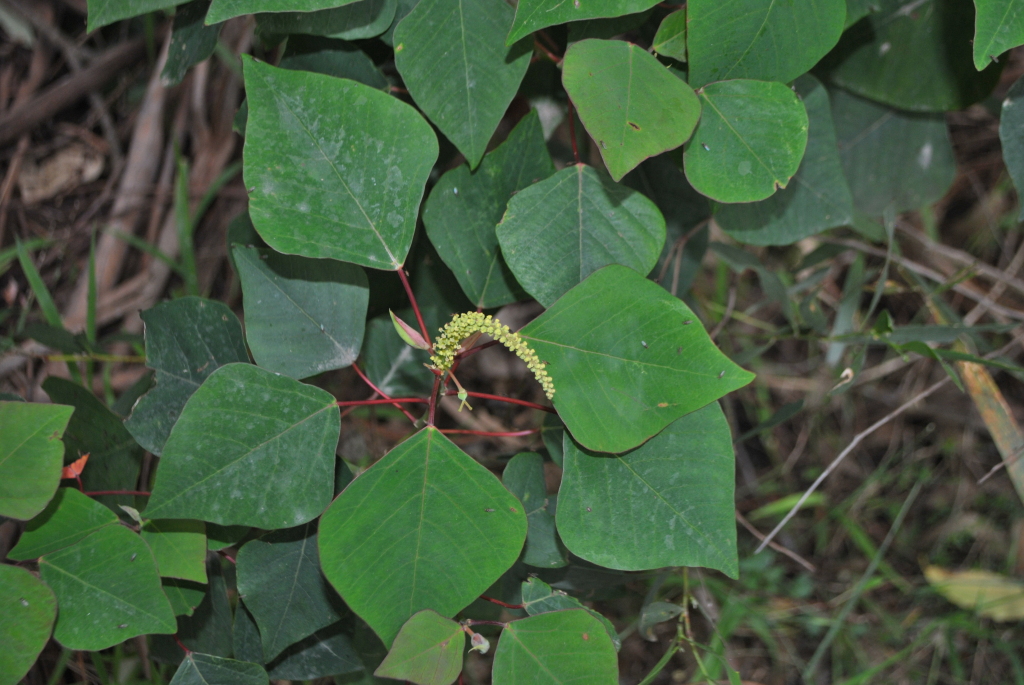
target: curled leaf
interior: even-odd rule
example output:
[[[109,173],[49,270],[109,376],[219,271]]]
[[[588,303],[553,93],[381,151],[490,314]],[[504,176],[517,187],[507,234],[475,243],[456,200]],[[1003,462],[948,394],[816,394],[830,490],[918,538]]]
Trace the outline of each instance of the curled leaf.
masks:
[[[388,310],[396,330],[404,342],[415,348],[427,351],[431,351],[431,346],[423,337],[420,333],[396,316],[393,311]]]

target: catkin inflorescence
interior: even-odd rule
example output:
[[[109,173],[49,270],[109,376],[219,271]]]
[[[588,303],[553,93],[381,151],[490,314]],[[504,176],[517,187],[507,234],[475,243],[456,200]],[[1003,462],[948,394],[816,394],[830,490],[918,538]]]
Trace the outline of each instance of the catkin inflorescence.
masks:
[[[518,333],[513,332],[498,320],[479,312],[470,312],[457,315],[440,330],[441,335],[433,344],[434,353],[431,358],[432,365],[443,372],[450,369],[459,350],[462,340],[477,332],[486,334],[507,347],[526,363],[542,387],[548,399],[552,398],[555,392],[553,381],[547,373],[544,364]]]

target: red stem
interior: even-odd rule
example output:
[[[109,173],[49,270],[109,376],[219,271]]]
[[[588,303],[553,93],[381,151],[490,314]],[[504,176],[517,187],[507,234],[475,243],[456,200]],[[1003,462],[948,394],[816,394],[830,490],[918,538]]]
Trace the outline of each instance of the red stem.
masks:
[[[496,345],[501,344],[497,341],[493,340],[481,345],[475,346],[463,352],[459,353],[458,357],[461,361],[472,355],[486,348]]]
[[[541,51],[553,62],[557,65],[563,61],[549,50],[536,39],[534,41],[535,47]]]
[[[506,603],[502,601],[482,594],[479,598],[509,609],[525,609],[525,605],[521,604],[512,604]]]
[[[429,401],[421,398],[389,398],[387,399],[372,399],[352,401],[337,401],[336,405],[340,407],[353,407],[384,404],[409,403],[421,403],[425,404]]]
[[[428,426],[434,426],[435,422],[436,410],[441,381],[441,375],[435,374],[433,385],[429,402],[428,421]]]
[[[218,553],[226,559],[233,564],[237,565],[236,559],[235,558],[220,550],[218,550]]]
[[[539,433],[541,429],[531,429],[519,431],[504,432],[498,431],[486,431],[463,429],[439,429],[442,434],[467,435],[471,435],[487,437],[521,437],[534,434]]]
[[[424,338],[428,344],[431,344],[431,339],[412,289],[404,270],[400,267],[397,271],[409,299]]]
[[[577,144],[574,121],[575,119],[573,105],[571,99],[568,102],[568,107],[569,129],[573,154],[575,162],[578,166],[581,163]]]
[[[374,391],[387,400],[391,400],[392,399],[375,385],[370,380],[359,367],[357,363],[353,363],[352,367],[364,382]],[[416,422],[416,418],[399,403],[391,403],[410,419],[414,423]]]
[[[104,490],[102,491],[86,491],[82,493],[88,496],[124,495],[146,496],[150,496],[151,492],[128,490]]]
[[[515,404],[552,413],[556,413],[554,408],[527,401],[514,398],[489,394],[470,391],[466,391],[468,396],[478,398],[498,401]],[[448,396],[458,395],[458,391],[449,390],[444,395]]]
[[[174,634],[173,637],[174,640],[180,648],[184,651],[186,656],[192,654],[192,651],[182,643],[177,634]]]

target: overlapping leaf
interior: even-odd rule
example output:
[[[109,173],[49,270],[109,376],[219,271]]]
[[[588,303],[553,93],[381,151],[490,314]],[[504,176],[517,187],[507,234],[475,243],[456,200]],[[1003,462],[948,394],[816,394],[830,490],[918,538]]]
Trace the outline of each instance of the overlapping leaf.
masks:
[[[25,676],[48,641],[56,614],[56,600],[52,591],[26,569],[4,564],[0,568],[0,644],[4,645],[0,652],[0,685],[15,685]]]
[[[5,436],[0,446],[0,516],[29,520],[45,509],[58,487],[61,474],[64,446],[60,439],[74,411],[74,407],[0,400],[0,432]]]
[[[210,374],[222,365],[233,362],[249,362],[240,323],[232,311],[224,303],[193,297],[185,297],[160,304],[141,313],[145,326],[147,366],[156,370],[156,387],[139,399],[125,425],[139,444],[148,451],[160,456],[169,434],[187,400]]]
[[[636,272],[620,266],[609,266],[594,273],[521,331],[521,335],[536,349],[555,385],[554,406],[576,440],[589,449],[605,452],[622,452],[640,445],[677,419],[750,382],[754,376],[735,365],[716,348],[690,309],[682,302]]]
[[[211,24],[242,15],[263,12],[302,12],[307,13],[351,4],[354,0],[213,0],[206,18],[206,23]]]
[[[738,241],[755,245],[786,245],[833,227],[845,225],[853,220],[853,200],[841,166],[828,94],[824,87],[810,75],[798,78],[795,86],[807,110],[809,126],[807,148],[799,168],[788,186],[761,202],[718,206],[715,216],[716,222],[727,233]]]
[[[686,10],[682,9],[671,13],[663,19],[653,40],[652,47],[657,53],[683,62],[687,62],[686,45]]]
[[[554,2],[550,0],[522,0],[518,3],[513,24],[505,42],[508,46],[533,32],[553,25],[571,22],[640,13],[658,3],[654,0],[595,0],[584,2],[577,0],[566,0]]]
[[[483,467],[430,426],[398,446],[348,486],[320,519],[319,548],[324,573],[349,606],[390,646],[403,624],[421,609],[431,609],[444,616],[451,616],[474,600],[517,560],[525,539],[528,525],[520,503]]]
[[[785,188],[798,169],[807,145],[808,121],[806,110],[796,94],[782,83],[747,80],[733,80],[708,84],[699,91],[702,107],[701,120],[684,152],[684,168],[687,178],[694,188],[706,196],[721,202],[750,202],[768,198],[779,188]]]
[[[167,442],[145,515],[150,518],[193,518],[225,525],[244,525],[272,529],[302,524],[320,515],[333,494],[334,453],[340,431],[339,411],[332,396],[325,391],[247,364],[231,364],[218,369],[189,400]]]
[[[389,28],[396,14],[397,0],[360,0],[342,6],[311,12],[262,12],[256,15],[257,31],[264,36],[272,37],[271,43],[293,34],[309,34],[347,40],[365,39],[380,35]]]
[[[345,631],[349,622],[344,620],[331,626],[317,631],[308,637],[288,647],[267,666],[269,674],[273,679],[296,680],[308,680],[321,677],[356,673],[363,670],[364,666]]]
[[[641,194],[613,181],[589,166],[578,164],[563,169],[546,180],[531,186],[513,196],[504,217],[496,230],[504,258],[520,283],[538,301],[548,306],[596,270],[609,264],[620,264],[646,275],[655,265],[665,240],[665,222],[656,206]]]
[[[1024,44],[1024,0],[977,0],[975,4],[976,12],[975,33],[973,43],[973,58],[976,69],[980,71],[997,58],[1005,51]]]
[[[503,0],[423,0],[399,23],[395,31],[395,64],[415,102],[465,156],[472,169],[478,165],[496,128],[523,79],[532,54],[532,47],[524,41],[506,48],[502,42],[515,11]]]
[[[583,608],[539,614],[509,623],[502,632],[495,654],[492,670],[493,685],[564,685],[568,683],[586,683],[590,685],[616,685],[618,681],[618,670],[615,650],[601,623]]]
[[[179,83],[183,79],[189,68],[210,57],[213,53],[219,37],[221,26],[216,22],[212,25],[204,25],[204,19],[210,6],[210,0],[194,0],[176,9],[172,35],[166,63],[161,77],[170,85]]]
[[[424,207],[423,220],[429,237],[441,257],[454,274],[469,299],[478,307],[495,307],[526,298],[500,253],[495,227],[501,220],[509,200],[514,194],[552,175],[555,170],[546,147],[539,118],[535,111],[531,111],[512,131],[504,142],[485,157],[474,173],[465,164],[444,174],[433,189]]]
[[[701,105],[693,91],[686,83],[672,75],[657,59],[638,46],[622,41],[589,39],[573,44],[566,53],[563,64],[562,82],[587,130],[595,141],[612,178],[617,181],[646,158],[680,146],[689,138],[700,116]]]
[[[380,91],[355,82],[307,72],[282,70],[247,58],[245,72],[249,108],[245,152],[245,182],[250,191],[250,215],[261,236],[278,252],[316,258],[332,258],[381,269],[400,268],[410,247],[425,182],[437,155],[437,140],[431,128],[413,108]]]
[[[8,554],[10,559],[20,561],[37,558],[43,555],[71,545],[103,527],[118,523],[118,517],[108,508],[74,488],[59,488],[56,494],[43,511],[27,523],[18,543]]]
[[[750,79],[769,81],[789,82],[809,70],[837,44],[843,31],[846,8],[845,0],[793,0],[789,2],[766,2],[762,0],[691,0],[687,4],[687,45],[690,83],[695,87],[728,79]]]
[[[549,508],[549,502],[546,494],[543,461],[540,455],[528,452],[519,454],[512,458],[506,466],[502,476],[502,481],[506,488],[516,496],[524,506],[528,521],[528,529],[526,547],[522,562],[531,566],[547,568],[563,567],[568,563],[565,554],[558,540],[555,528],[555,519]]]
[[[173,7],[181,2],[181,0],[87,0],[87,31],[91,33],[97,29],[120,20],[130,18],[158,10]]]
[[[198,653],[191,653],[186,655],[171,681],[171,685],[266,685],[270,682],[266,671],[257,664]]]
[[[206,562],[207,549],[205,526],[202,521],[183,519],[175,520],[153,520],[145,522],[140,531],[140,535],[152,551],[159,573],[163,577],[169,577],[201,583],[207,583]]]
[[[605,567],[626,570],[642,570],[672,566],[702,566],[716,569],[736,578],[738,571],[733,497],[734,467],[731,432],[720,407],[715,402],[678,419],[639,448],[615,457],[584,450],[566,436],[564,470],[557,515],[558,529],[567,547],[577,556]]]
[[[600,621],[612,643],[617,653],[621,647],[621,640],[613,624],[606,618],[594,610],[585,606],[577,599],[560,590],[555,590],[549,585],[538,578],[532,577],[521,584],[521,600],[527,613],[532,616],[543,613],[573,609],[584,609],[593,616]]]
[[[1004,162],[1017,190],[1019,195],[1024,196],[1024,78],[1017,80],[1011,87],[1002,105],[999,129],[999,133]],[[1024,219],[1024,203],[1021,203],[1020,219]]]
[[[462,670],[465,636],[459,624],[430,610],[423,610],[415,614],[402,626],[386,658],[376,670],[374,675],[399,680],[403,680],[421,685],[451,685]]]
[[[285,69],[309,71],[354,80],[374,88],[385,90],[389,87],[388,81],[367,55],[354,44],[342,40],[299,34],[289,36],[283,56],[278,66]]]

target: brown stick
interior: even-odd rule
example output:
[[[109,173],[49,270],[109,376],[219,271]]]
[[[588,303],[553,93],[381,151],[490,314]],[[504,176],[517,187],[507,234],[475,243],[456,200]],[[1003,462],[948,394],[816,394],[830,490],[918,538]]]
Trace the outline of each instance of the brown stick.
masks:
[[[62,109],[103,85],[120,71],[145,55],[145,43],[141,38],[114,47],[98,56],[90,66],[77,73],[66,76],[29,101],[13,108],[0,117],[0,145],[5,144],[28,132],[38,124],[46,121]]]

